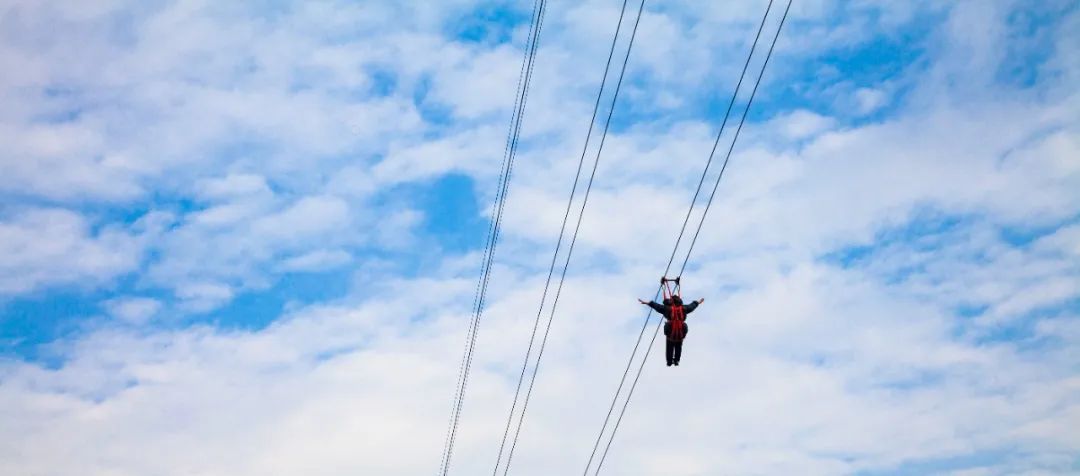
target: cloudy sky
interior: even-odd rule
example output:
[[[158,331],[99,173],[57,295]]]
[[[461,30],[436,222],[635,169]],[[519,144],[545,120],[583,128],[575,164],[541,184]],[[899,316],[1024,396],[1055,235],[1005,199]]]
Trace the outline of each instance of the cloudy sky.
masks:
[[[0,473],[14,475],[416,475],[438,471],[529,26],[532,2],[420,1],[0,0],[0,423]],[[617,475],[819,474],[1077,474],[1080,468],[1080,134],[1080,6],[1068,0],[888,1],[795,0],[684,277],[686,297],[707,299],[693,316],[681,367],[668,369],[656,351],[650,357],[602,470]],[[581,473],[646,316],[636,298],[652,297],[768,1],[671,1],[646,3],[510,473],[522,476]],[[622,3],[616,0],[554,0],[547,8],[451,472],[474,476],[492,471]],[[777,1],[762,34],[769,41],[784,3]]]

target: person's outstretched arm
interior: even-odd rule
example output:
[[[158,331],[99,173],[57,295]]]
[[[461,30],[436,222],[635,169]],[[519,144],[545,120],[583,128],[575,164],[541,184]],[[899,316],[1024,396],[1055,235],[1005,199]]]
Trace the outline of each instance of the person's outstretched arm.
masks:
[[[704,300],[703,298],[700,299],[684,306],[684,311],[687,315],[688,314],[694,311]]]
[[[647,305],[665,317],[669,317],[669,311],[668,307],[656,302],[652,301],[647,302],[639,298],[638,301],[642,304]]]

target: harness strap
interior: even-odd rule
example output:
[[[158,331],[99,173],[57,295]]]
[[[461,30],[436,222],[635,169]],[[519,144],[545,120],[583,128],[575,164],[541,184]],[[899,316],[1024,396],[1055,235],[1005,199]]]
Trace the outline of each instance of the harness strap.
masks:
[[[667,339],[676,342],[681,341],[685,336],[685,312],[683,306],[673,304],[674,297],[680,297],[681,286],[677,278],[674,280],[663,280],[663,293],[664,299],[670,303],[670,314],[669,318],[670,328]],[[675,288],[671,289],[670,281],[675,281]]]
[[[676,341],[681,341],[685,336],[685,313],[682,305],[672,306],[671,315],[671,327],[670,338]]]

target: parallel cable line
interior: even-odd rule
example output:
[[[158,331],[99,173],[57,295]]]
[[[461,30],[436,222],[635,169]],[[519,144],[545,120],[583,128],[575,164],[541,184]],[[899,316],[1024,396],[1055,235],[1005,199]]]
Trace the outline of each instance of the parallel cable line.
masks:
[[[715,181],[714,187],[701,218],[694,236],[680,271],[680,275],[685,269],[704,222],[705,217],[710,207],[734,148],[768,64],[779,36],[791,7],[792,0],[788,0],[787,5],[762,66],[749,99],[724,160],[722,168]],[[634,380],[629,390],[622,409],[613,429],[599,463],[595,474],[598,474],[607,455],[619,426],[629,404],[646,362],[662,326],[662,320],[657,326]]]
[[[755,51],[773,2],[770,0],[763,16],[734,91],[731,98],[715,140],[708,160],[702,173],[678,236],[664,271],[665,277],[671,268],[689,222],[692,213],[695,206],[712,163],[714,155],[740,90],[751,60]],[[653,310],[649,308],[645,320],[623,373],[591,453],[583,474],[587,475],[594,459],[616,404],[624,386],[631,367],[651,318]],[[661,295],[662,285],[655,293],[653,301]]]
[[[519,399],[522,385],[534,345],[535,339],[557,261],[558,255],[561,248],[573,202],[579,183],[585,159],[606,84],[628,1],[624,0],[610,50],[602,77],[600,89],[597,95],[585,140],[585,144],[580,157],[555,248],[543,290],[539,308],[534,322],[527,349],[515,391],[514,398],[509,412],[497,455],[496,463],[492,475],[496,475],[501,464],[506,442]],[[517,433],[515,433],[514,444],[517,440]]]
[[[492,212],[495,218],[490,222],[481,264],[481,276],[478,280],[472,308],[473,312],[466,338],[466,347],[459,372],[452,412],[440,467],[439,474],[444,476],[448,474],[473,356],[487,288],[490,278],[490,271],[496,249],[505,202],[509,189],[509,184],[528,92],[546,1],[538,0],[534,4],[533,11],[531,15],[526,52],[519,75],[517,90],[501,168],[498,186]]]
[[[581,207],[564,263],[546,327],[526,395],[504,471],[504,476],[508,473],[513,454],[523,423],[527,408],[529,402],[553,320],[578,233],[581,226],[588,200],[598,167],[600,157],[604,146],[628,63],[629,58],[638,29],[646,0],[642,0],[640,4],[624,58],[604,127],[584,195]],[[622,15],[619,17],[621,26]]]

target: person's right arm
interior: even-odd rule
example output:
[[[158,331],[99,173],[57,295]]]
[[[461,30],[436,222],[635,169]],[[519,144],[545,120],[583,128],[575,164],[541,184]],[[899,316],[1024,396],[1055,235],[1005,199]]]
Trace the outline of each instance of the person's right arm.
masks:
[[[644,303],[654,310],[659,313],[665,317],[669,317],[669,311],[668,307],[662,304],[654,302],[655,301],[651,301],[647,303]]]

